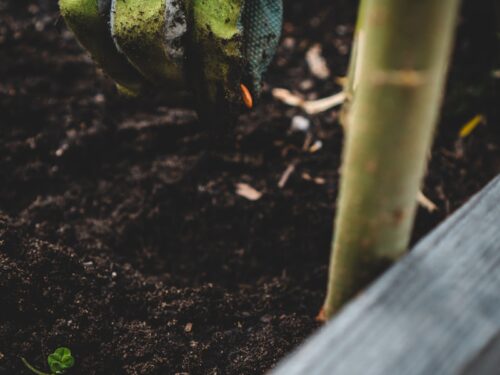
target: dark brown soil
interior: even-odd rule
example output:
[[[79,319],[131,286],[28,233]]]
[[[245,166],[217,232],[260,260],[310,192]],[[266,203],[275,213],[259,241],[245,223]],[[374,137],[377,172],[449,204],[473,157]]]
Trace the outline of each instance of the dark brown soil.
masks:
[[[270,87],[294,88],[310,98],[329,95],[339,90],[333,79],[322,81],[312,78],[303,58],[311,44],[321,42],[333,76],[344,75],[355,10],[352,0],[287,0],[284,39],[268,77],[262,104],[252,113],[241,118],[228,145],[209,144],[204,128],[190,111],[166,107],[161,96],[136,100],[119,99],[110,81],[98,72],[59,18],[55,0],[0,0],[0,374],[26,374],[19,357],[24,356],[41,369],[46,368],[44,357],[58,346],[70,346],[77,360],[71,374],[262,374],[316,329],[315,317],[323,298],[337,189],[342,134],[336,110],[312,117],[312,137],[323,142],[323,148],[314,154],[301,151],[305,136],[288,132],[292,117],[301,111],[277,103],[270,95]],[[500,102],[490,75],[493,64],[492,13],[484,3],[470,1],[464,10],[443,119],[433,152],[424,192],[440,209],[431,214],[420,208],[414,238],[420,238],[488,182],[500,169],[498,118],[495,104]],[[461,126],[476,113],[483,113],[488,120],[463,141],[456,136]],[[249,201],[235,193],[235,185],[244,181],[265,194],[258,201]],[[298,164],[283,190],[276,185],[290,162]]]

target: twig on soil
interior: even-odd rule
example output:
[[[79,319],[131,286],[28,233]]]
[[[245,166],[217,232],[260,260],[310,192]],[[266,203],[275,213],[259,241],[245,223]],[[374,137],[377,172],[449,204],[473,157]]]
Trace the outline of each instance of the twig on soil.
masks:
[[[426,209],[427,209],[427,211],[431,213],[437,210],[439,210],[438,209],[437,205],[424,195],[422,191],[419,191],[417,196],[417,200],[420,205]]]
[[[340,105],[344,102],[346,97],[344,92],[340,92],[331,96],[316,100],[310,101],[306,100],[299,96],[293,93],[286,89],[280,88],[274,88],[272,92],[273,97],[288,105],[302,108],[306,113],[311,114],[315,114],[320,113]]]
[[[278,183],[278,187],[282,190],[285,186],[288,180],[291,175],[295,170],[296,166],[296,162],[291,162],[283,173]]]
[[[308,151],[311,146],[313,139],[313,138],[312,134],[308,132],[305,137],[304,140],[304,142],[302,148],[303,151]]]

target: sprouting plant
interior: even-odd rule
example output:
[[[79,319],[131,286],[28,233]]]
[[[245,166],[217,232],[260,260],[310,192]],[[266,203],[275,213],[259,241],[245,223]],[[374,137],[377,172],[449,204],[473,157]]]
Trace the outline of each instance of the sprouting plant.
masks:
[[[70,349],[63,347],[59,347],[51,354],[47,357],[47,361],[51,372],[50,373],[46,373],[38,370],[28,363],[28,362],[23,356],[21,359],[25,366],[34,373],[38,375],[54,375],[63,374],[70,368],[74,365],[74,358],[71,353]]]

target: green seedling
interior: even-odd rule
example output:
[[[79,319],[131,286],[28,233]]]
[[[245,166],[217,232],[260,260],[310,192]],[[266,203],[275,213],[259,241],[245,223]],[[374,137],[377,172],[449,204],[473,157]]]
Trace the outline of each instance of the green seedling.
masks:
[[[28,362],[23,356],[21,359],[25,366],[34,373],[38,375],[54,375],[63,374],[70,368],[74,365],[74,358],[71,353],[70,349],[63,347],[59,347],[51,354],[47,357],[47,361],[51,372],[47,373],[38,370],[28,363]]]

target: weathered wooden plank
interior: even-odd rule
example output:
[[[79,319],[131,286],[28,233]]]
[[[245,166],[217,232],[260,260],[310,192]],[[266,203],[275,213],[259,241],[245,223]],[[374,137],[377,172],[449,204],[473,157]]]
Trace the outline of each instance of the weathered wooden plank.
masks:
[[[365,292],[352,302],[335,318],[274,370],[272,375],[342,375],[372,375],[484,374],[499,374],[500,370],[495,364],[500,363],[500,346],[497,338],[500,333],[500,175],[429,235],[416,245],[415,249],[387,272]]]
[[[498,333],[491,342],[487,344],[485,348],[479,353],[479,355],[470,362],[461,373],[461,375],[473,375],[496,374],[500,374],[500,333]]]

